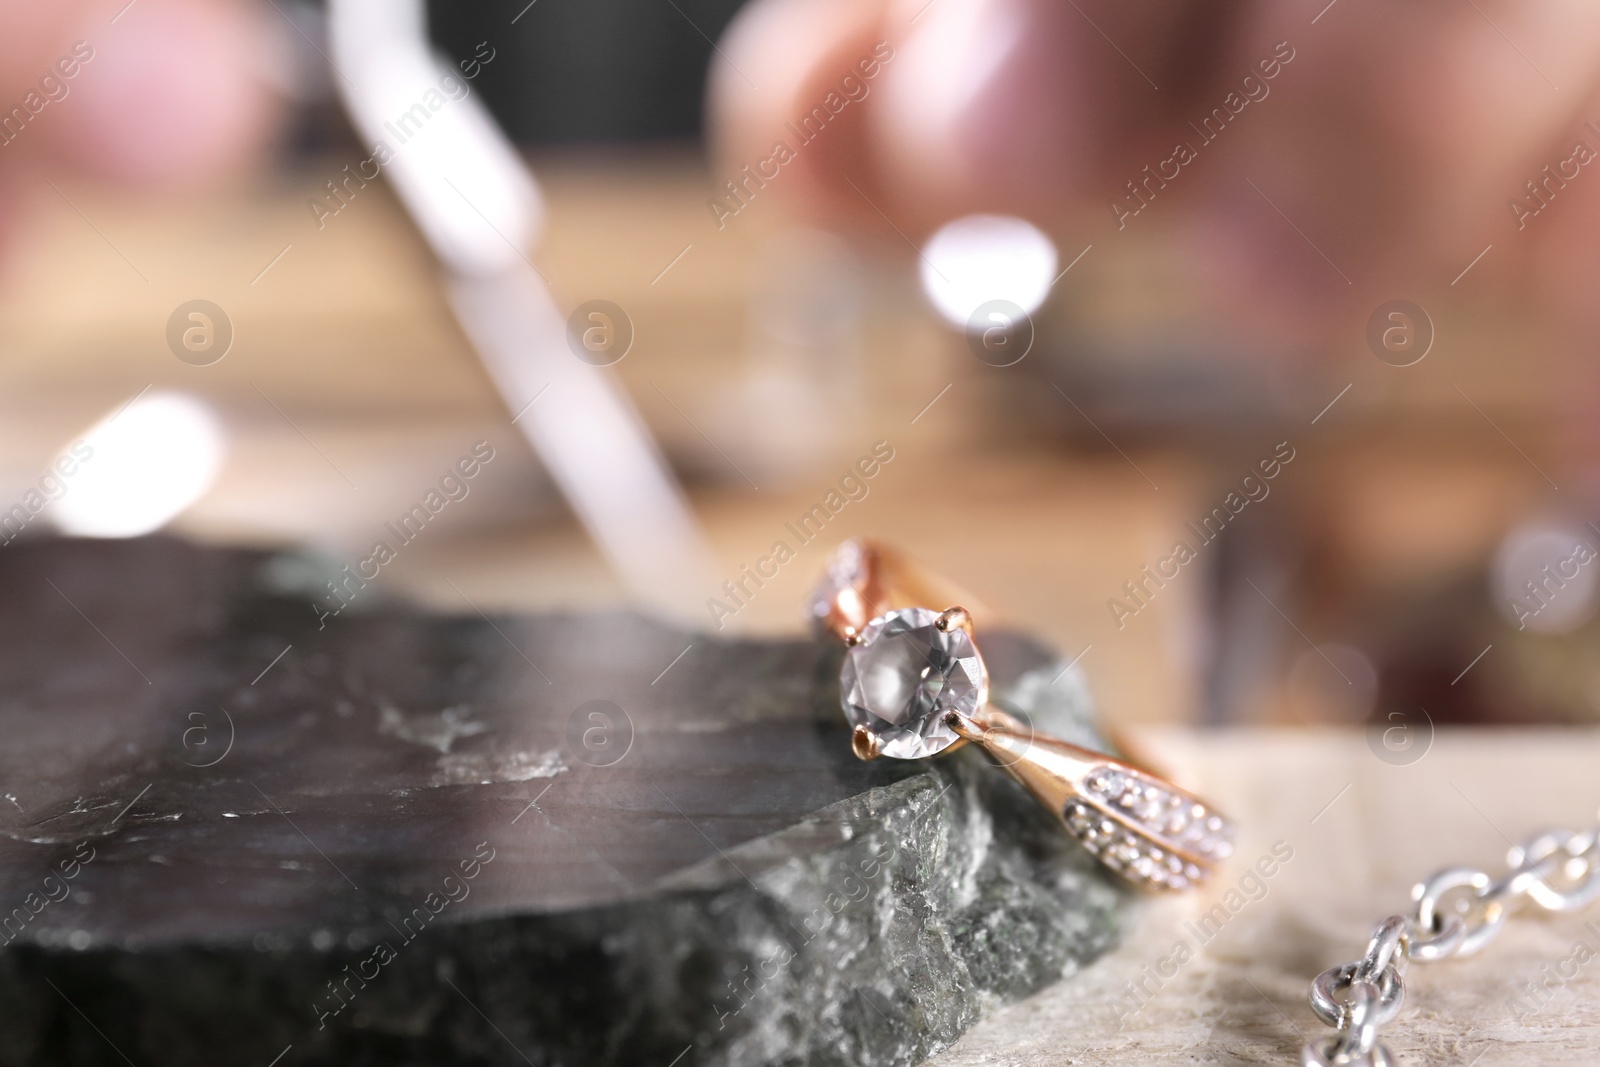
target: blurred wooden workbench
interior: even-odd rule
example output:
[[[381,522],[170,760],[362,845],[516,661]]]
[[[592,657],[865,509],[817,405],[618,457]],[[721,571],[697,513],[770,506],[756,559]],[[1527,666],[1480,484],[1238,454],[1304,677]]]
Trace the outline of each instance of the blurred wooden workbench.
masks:
[[[563,306],[603,296],[628,310],[639,339],[615,370],[680,470],[727,577],[758,558],[878,440],[890,442],[896,458],[818,539],[727,624],[743,633],[791,630],[828,545],[860,533],[887,538],[981,594],[1003,615],[1083,660],[1111,722],[1169,722],[1194,716],[1210,637],[1200,611],[1209,578],[1197,568],[1167,585],[1139,617],[1118,626],[1106,603],[1168,552],[1185,523],[1209,511],[1239,473],[1178,438],[1124,438],[1125,451],[1039,382],[986,369],[924,310],[903,245],[877,259],[748,211],[719,231],[703,205],[710,175],[684,153],[538,160],[551,211],[538,257]],[[60,444],[146,387],[190,390],[218,408],[230,432],[230,457],[219,484],[176,524],[197,537],[314,545],[350,560],[479,438],[495,441],[500,457],[463,503],[383,573],[395,588],[453,610],[500,608],[598,607],[625,596],[542,475],[441,300],[432,263],[384,186],[375,182],[321,227],[306,206],[345,161],[331,157],[220,195],[151,205],[92,188],[38,186],[0,278],[0,491],[21,493]],[[1463,367],[1426,363],[1404,380],[1361,351],[1325,390],[1331,397],[1349,373],[1363,385],[1313,428],[1320,393],[1293,433],[1302,457],[1275,487],[1275,508],[1357,557],[1349,568],[1384,582],[1475,563],[1509,517],[1529,511],[1545,487],[1449,388],[1458,377],[1477,392],[1482,360],[1453,353]],[[1132,251],[1098,276],[1093,258],[1072,275],[1087,336],[1147,322],[1162,300],[1128,281],[1147,252]],[[232,351],[212,367],[187,366],[166,348],[166,317],[182,302],[199,297],[221,304],[236,328]],[[1454,403],[1468,430],[1441,436],[1408,414],[1395,429],[1350,437],[1364,404],[1399,397],[1423,412]],[[1528,416],[1493,408],[1543,389],[1537,374],[1519,372],[1506,389],[1481,391],[1497,418],[1537,454]],[[785,323],[850,319],[850,332],[797,343]],[[1277,440],[1247,426],[1246,467]],[[769,325],[773,293],[800,293]],[[685,616],[712,620],[698,603]]]
[[[178,522],[178,529],[206,538],[319,545],[341,555],[367,548],[385,520],[407,508],[477,438],[494,440],[501,455],[461,506],[385,571],[385,582],[453,610],[504,608],[599,607],[625,595],[555,496],[442,303],[430,259],[384,187],[375,184],[319,230],[304,203],[321,185],[316,166],[256,189],[211,200],[136,206],[97,189],[70,189],[71,205],[46,188],[33,203],[0,288],[0,455],[0,490],[21,492],[59,444],[147,386],[194,391],[219,409],[231,433],[229,462],[217,487]],[[794,631],[829,544],[860,533],[888,538],[983,594],[1007,617],[1087,656],[1105,702],[1128,719],[1169,719],[1190,701],[1178,621],[1190,593],[1177,589],[1150,626],[1105,635],[1105,593],[1142,567],[1156,529],[1178,524],[1189,463],[1174,456],[1141,458],[1141,466],[1171,488],[1159,495],[1121,458],[1044,456],[989,442],[977,414],[989,400],[962,343],[930,322],[900,265],[853,264],[862,279],[858,402],[786,445],[762,437],[785,413],[746,389],[763,337],[750,338],[748,275],[768,236],[752,222],[718,232],[705,212],[698,167],[677,156],[625,168],[584,162],[540,168],[552,207],[539,259],[566,304],[601,295],[625,306],[639,337],[617,370],[669,453],[689,477],[692,497],[728,577],[757,559],[878,440],[889,441],[896,457],[832,525],[728,624],[743,632]],[[222,305],[236,328],[232,351],[212,367],[187,366],[166,349],[165,322],[173,307],[200,296]],[[735,457],[760,490],[729,471],[706,437]],[[685,612],[709,625],[712,617],[698,603]]]

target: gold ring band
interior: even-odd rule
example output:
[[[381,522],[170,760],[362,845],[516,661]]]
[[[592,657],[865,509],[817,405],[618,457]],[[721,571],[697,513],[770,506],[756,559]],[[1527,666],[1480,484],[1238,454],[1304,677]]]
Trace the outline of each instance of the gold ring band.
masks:
[[[1035,731],[988,701],[988,676],[975,636],[988,614],[966,593],[914,566],[900,554],[876,542],[861,539],[844,542],[835,553],[811,601],[811,615],[818,628],[842,641],[848,649],[841,677],[841,703],[852,731],[852,749],[859,758],[925,758],[973,743],[998,762],[1105,865],[1142,889],[1176,891],[1201,883],[1231,854],[1236,827],[1210,804],[1139,766]]]

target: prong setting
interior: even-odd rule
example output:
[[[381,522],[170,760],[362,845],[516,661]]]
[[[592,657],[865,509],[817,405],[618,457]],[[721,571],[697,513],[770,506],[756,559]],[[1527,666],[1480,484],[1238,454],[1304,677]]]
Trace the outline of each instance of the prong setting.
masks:
[[[852,752],[859,759],[866,761],[876,760],[882,755],[880,738],[870,730],[863,726],[856,726],[852,732]]]
[[[935,628],[944,634],[958,628],[966,632],[970,638],[973,634],[973,624],[969,613],[963,608],[959,606],[953,606],[941,613],[935,623]]]
[[[983,736],[984,728],[978,721],[955,710],[951,710],[945,714],[944,721],[958,736],[966,740],[975,741]]]

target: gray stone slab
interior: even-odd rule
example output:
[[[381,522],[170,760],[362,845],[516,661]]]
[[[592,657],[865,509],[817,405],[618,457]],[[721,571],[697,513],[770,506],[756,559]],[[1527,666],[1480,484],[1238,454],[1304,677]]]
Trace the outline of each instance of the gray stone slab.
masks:
[[[435,616],[384,598],[381,573],[339,615],[320,618],[311,601],[324,577],[315,561],[149,539],[122,542],[16,541],[0,557],[0,1063],[37,1064],[327,1064],[913,1064],[950,1043],[990,1006],[1031,992],[1099,954],[1114,940],[1123,893],[1004,775],[971,749],[919,763],[854,760],[838,704],[839,651],[820,642],[720,640],[626,614],[517,617]],[[1025,638],[1000,634],[983,641],[999,697],[1049,731],[1097,745],[1080,676]]]

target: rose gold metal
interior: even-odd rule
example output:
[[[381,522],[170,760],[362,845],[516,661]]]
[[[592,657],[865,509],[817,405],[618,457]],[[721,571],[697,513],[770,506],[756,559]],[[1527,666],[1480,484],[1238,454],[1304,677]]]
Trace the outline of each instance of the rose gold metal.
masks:
[[[857,726],[852,733],[852,750],[855,756],[864,761],[874,760],[881,757],[881,743],[878,737],[869,730],[863,726]]]
[[[1207,880],[1232,851],[1233,825],[1201,799],[1134,764],[1039,733],[989,704],[973,719],[953,713],[946,720],[958,735],[983,749],[1106,864],[1133,883],[1155,890],[1180,890]],[[1099,786],[1099,781],[1126,783],[1116,791]],[[1185,836],[1191,827],[1198,827],[1202,833]]]
[[[960,739],[944,750],[949,753],[969,742],[978,746],[1022,785],[1102,862],[1140,888],[1166,891],[1187,889],[1208,879],[1231,852],[1235,826],[1204,801],[1143,767],[1033,731],[1026,723],[987,702],[971,717],[952,712],[946,720]],[[874,541],[857,541],[861,561],[857,581],[834,595],[822,624],[848,645],[855,644],[868,622],[889,611],[933,604],[977,604],[969,595],[911,565],[897,553]],[[954,606],[942,611],[936,624],[943,633],[958,626],[974,637],[976,609]],[[861,759],[879,759],[879,740],[871,731],[859,726],[852,733],[852,751]]]
[[[970,624],[989,625],[994,620],[976,598],[958,586],[913,564],[898,552],[876,541],[858,538],[854,543],[861,553],[861,580],[841,591],[833,600],[825,617],[819,620],[824,628],[848,644],[852,635],[859,634],[870,621],[892,610],[936,604],[963,605]]]

